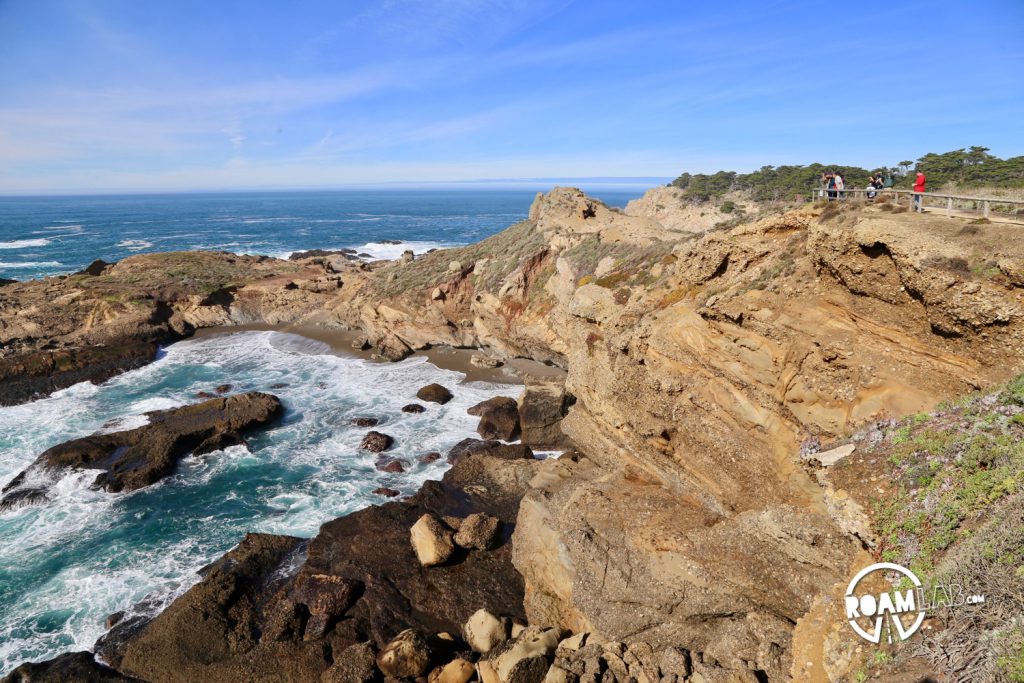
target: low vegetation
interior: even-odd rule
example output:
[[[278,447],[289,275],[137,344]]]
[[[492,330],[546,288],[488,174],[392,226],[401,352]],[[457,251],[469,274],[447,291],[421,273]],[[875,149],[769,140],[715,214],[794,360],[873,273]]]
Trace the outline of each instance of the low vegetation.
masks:
[[[915,651],[954,677],[970,673],[971,679],[1024,681],[1024,374],[995,392],[971,396],[928,413],[913,415],[885,430],[868,452],[880,456],[875,465],[885,468],[893,489],[873,497],[872,505],[880,559],[907,566],[928,585],[961,586],[966,593],[986,596],[983,608],[939,610],[931,615],[942,624],[926,637],[915,640]]]

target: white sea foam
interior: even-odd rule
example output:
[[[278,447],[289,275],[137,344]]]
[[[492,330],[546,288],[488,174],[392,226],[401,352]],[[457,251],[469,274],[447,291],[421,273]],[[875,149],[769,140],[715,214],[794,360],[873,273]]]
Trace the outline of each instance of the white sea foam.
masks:
[[[371,242],[354,248],[357,252],[370,254],[375,259],[398,259],[404,251],[411,250],[416,254],[425,253],[432,249],[440,249],[449,248],[455,245],[437,242],[417,241],[409,241],[396,244],[389,244],[377,242]]]
[[[134,239],[133,239],[119,241],[116,246],[124,248],[130,251],[139,251],[153,246],[153,243],[145,240]]]
[[[44,238],[40,238],[36,239],[26,239],[0,242],[0,249],[6,250],[38,247],[42,247],[50,244],[50,239]]]
[[[0,591],[0,676],[24,660],[50,658],[62,652],[88,648],[102,632],[105,616],[147,600],[150,612],[165,605],[200,580],[195,572],[234,545],[250,530],[312,537],[323,522],[380,500],[371,490],[384,485],[410,495],[428,478],[440,478],[447,464],[418,462],[425,452],[446,450],[473,432],[477,420],[465,412],[474,403],[509,392],[508,386],[462,382],[462,374],[437,368],[420,356],[389,365],[336,355],[323,343],[282,333],[247,332],[175,343],[155,362],[99,385],[79,384],[27,405],[0,408],[0,486],[52,445],[104,429],[140,426],[142,412],[195,402],[197,392],[231,382],[235,391],[270,390],[281,398],[287,410],[280,424],[251,438],[248,445],[183,460],[176,474],[148,488],[125,494],[111,494],[90,488],[97,472],[85,471],[61,477],[50,490],[51,502],[0,515],[0,574],[11,579]],[[385,455],[406,461],[405,473],[385,473],[375,469],[376,456],[358,448],[366,430],[350,425],[357,415],[380,418],[378,429],[394,437],[396,446]],[[456,398],[443,406],[431,404],[423,415],[401,413],[418,388],[433,381],[449,386]],[[300,556],[287,569],[294,572]]]
[[[29,262],[0,262],[0,268],[13,269],[41,268],[46,267],[59,267],[63,265],[55,261],[31,261]]]

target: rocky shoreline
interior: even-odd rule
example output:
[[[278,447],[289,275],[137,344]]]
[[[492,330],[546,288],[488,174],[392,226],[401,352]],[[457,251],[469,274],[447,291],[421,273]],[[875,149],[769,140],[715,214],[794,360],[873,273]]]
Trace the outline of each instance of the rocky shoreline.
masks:
[[[44,393],[67,378],[104,377],[111,369],[83,350],[177,339],[207,327],[317,324],[354,334],[355,346],[387,361],[438,348],[475,349],[481,366],[529,360],[562,370],[563,378],[528,381],[523,397],[481,407],[481,437],[511,439],[514,402],[521,445],[471,441],[448,453],[452,468],[409,498],[373,506],[326,523],[312,540],[254,534],[203,572],[203,580],[155,618],[119,621],[95,647],[107,668],[78,653],[20,668],[8,680],[247,680],[407,680],[537,683],[544,681],[755,681],[852,679],[867,654],[840,637],[814,637],[826,603],[877,548],[866,495],[808,468],[800,454],[827,450],[855,431],[994,384],[1024,370],[1024,238],[999,226],[968,232],[957,219],[895,215],[886,204],[780,209],[688,230],[674,219],[671,190],[619,212],[571,189],[538,197],[527,220],[477,245],[388,262],[358,263],[336,254],[309,254],[289,262],[221,254],[140,256],[68,278],[3,286],[0,298],[0,399],[11,403]],[[530,448],[567,450],[560,459],[534,460]]]

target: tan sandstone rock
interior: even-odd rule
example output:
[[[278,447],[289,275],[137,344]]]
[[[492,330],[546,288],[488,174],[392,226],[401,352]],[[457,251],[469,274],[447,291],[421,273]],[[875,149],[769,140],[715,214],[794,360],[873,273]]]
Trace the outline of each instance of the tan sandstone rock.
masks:
[[[448,560],[454,552],[455,546],[452,539],[452,532],[439,520],[433,514],[424,514],[413,526],[410,531],[412,545],[419,561],[423,566],[428,567],[442,564]]]

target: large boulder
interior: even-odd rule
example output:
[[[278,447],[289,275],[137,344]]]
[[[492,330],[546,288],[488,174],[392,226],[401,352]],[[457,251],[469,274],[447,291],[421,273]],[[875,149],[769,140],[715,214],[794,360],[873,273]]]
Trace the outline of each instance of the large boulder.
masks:
[[[442,404],[449,402],[453,397],[452,393],[445,387],[437,383],[433,383],[418,390],[416,395],[420,400]]]
[[[572,441],[562,432],[561,423],[575,401],[573,396],[567,393],[563,382],[548,382],[535,381],[528,382],[518,402],[518,407],[521,433],[520,438],[521,442],[533,448],[546,449],[559,449],[571,447]]]
[[[516,399],[498,396],[484,401],[473,406],[467,411],[470,415],[480,417],[480,421],[477,427],[477,432],[485,439],[498,439],[506,441],[510,441],[518,436],[520,428],[520,417]]]
[[[410,530],[411,542],[420,564],[426,567],[430,567],[443,564],[449,560],[455,551],[451,530],[432,514],[423,514]]]
[[[500,619],[485,609],[480,609],[474,613],[466,623],[463,629],[463,634],[466,642],[474,652],[486,654],[508,639],[509,627],[508,619]]]
[[[560,638],[559,629],[542,629],[530,626],[510,646],[491,658],[492,665],[502,683],[541,683],[548,671]]]
[[[64,654],[44,662],[22,664],[1,679],[0,683],[76,683],[82,681],[93,683],[126,683],[139,680],[121,674],[95,661],[93,653],[83,651]]]
[[[500,520],[492,516],[482,513],[475,513],[466,517],[461,523],[454,537],[455,543],[460,547],[467,549],[490,550],[496,545],[499,537]]]
[[[428,678],[428,683],[468,683],[474,675],[475,669],[472,663],[462,658],[456,658],[447,664],[436,668],[431,672]]]
[[[400,633],[385,646],[377,657],[378,668],[387,676],[398,678],[413,678],[423,675],[427,670],[430,659],[430,651],[426,640],[416,631],[412,629],[406,629]]]
[[[449,452],[447,458],[449,463],[455,464],[467,457],[481,455],[506,460],[525,459],[529,460],[535,458],[532,449],[522,444],[503,444],[499,441],[495,440],[482,441],[477,439],[467,438],[455,445]]]
[[[67,469],[100,469],[93,485],[111,492],[130,491],[147,486],[173,473],[179,460],[190,453],[198,455],[242,443],[245,432],[259,426],[267,425],[282,413],[281,401],[273,395],[255,392],[214,399],[180,408],[146,413],[150,423],[132,430],[87,436],[52,447],[39,456],[34,463],[4,487],[3,493],[13,496],[31,471],[57,471]]]
[[[376,655],[372,642],[364,642],[351,645],[335,656],[332,666],[321,675],[320,683],[376,683],[381,677],[376,665]]]

